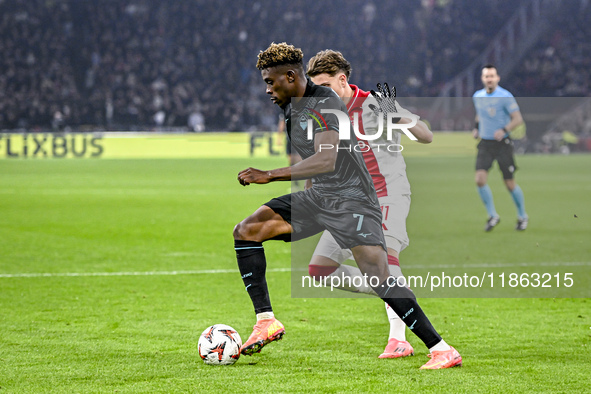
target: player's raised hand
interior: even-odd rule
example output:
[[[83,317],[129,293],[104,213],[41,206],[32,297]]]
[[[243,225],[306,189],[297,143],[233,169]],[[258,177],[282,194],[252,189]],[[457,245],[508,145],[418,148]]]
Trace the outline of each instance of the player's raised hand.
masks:
[[[376,116],[380,116],[386,118],[388,113],[397,113],[398,111],[396,104],[396,90],[395,86],[391,91],[387,83],[384,83],[384,88],[379,82],[377,85],[378,92],[372,90],[370,91],[372,95],[376,100],[379,106],[379,108],[372,104],[369,105],[369,108],[373,111]],[[401,119],[399,118],[395,118],[394,121],[396,123]]]
[[[269,183],[271,179],[270,176],[269,171],[264,171],[260,170],[250,167],[238,173],[238,180],[241,185],[246,186],[252,183],[260,184],[264,184]]]

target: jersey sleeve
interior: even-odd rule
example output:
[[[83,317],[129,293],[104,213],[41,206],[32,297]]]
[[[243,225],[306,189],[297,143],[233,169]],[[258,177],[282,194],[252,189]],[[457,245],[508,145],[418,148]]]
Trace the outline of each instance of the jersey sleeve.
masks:
[[[511,96],[504,99],[504,106],[507,113],[510,114],[514,112],[519,110],[519,107],[514,97],[511,94]]]

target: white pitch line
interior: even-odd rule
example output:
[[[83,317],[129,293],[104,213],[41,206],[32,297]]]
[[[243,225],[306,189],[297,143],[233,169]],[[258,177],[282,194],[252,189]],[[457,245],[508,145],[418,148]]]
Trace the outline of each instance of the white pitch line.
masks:
[[[238,269],[213,269],[211,270],[187,270],[165,271],[130,272],[90,272],[68,273],[27,273],[5,274],[0,274],[0,278],[25,278],[48,277],[91,277],[114,276],[166,276],[183,275],[206,274],[240,273]],[[290,268],[277,268],[273,269],[268,269],[267,272],[289,272],[293,270]]]
[[[0,274],[0,278],[26,278],[49,277],[96,277],[119,276],[165,276],[184,275],[207,274],[239,273],[239,269],[210,269],[208,270],[191,270],[128,272],[89,272],[67,273],[28,273]],[[491,264],[487,263],[475,264],[451,264],[434,266],[416,265],[409,265],[405,268],[409,270],[422,269],[427,269],[432,270],[457,268],[464,269],[485,268],[483,269],[498,268],[537,267],[551,267],[555,268],[579,266],[591,266],[591,262],[530,262],[528,263],[503,263]],[[306,268],[295,268],[288,267],[284,268],[273,268],[267,269],[267,272],[279,272],[306,271]]]
[[[407,264],[406,269],[430,269],[453,268],[495,268],[528,267],[552,267],[575,266],[591,266],[591,262],[527,262],[525,263],[489,263],[467,264],[444,264],[435,266],[417,265]]]

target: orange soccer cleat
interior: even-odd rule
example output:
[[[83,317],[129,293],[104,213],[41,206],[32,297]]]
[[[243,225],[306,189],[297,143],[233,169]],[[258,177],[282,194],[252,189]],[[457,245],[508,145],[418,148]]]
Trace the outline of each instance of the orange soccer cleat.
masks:
[[[403,357],[410,356],[414,355],[414,350],[408,341],[400,341],[394,338],[388,339],[388,343],[384,351],[378,358],[382,359],[387,358],[398,358]]]
[[[240,350],[243,355],[251,355],[260,352],[263,347],[269,343],[281,339],[285,332],[283,324],[275,318],[259,320],[253,328],[253,332],[241,348]]]
[[[434,351],[428,356],[432,359],[419,369],[440,369],[449,368],[462,365],[462,358],[458,351],[451,346],[450,350],[444,351]]]

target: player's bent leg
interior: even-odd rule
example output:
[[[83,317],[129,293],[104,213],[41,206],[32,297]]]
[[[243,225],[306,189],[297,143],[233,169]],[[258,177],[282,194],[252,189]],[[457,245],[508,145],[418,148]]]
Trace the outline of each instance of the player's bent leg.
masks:
[[[329,275],[337,269],[341,264],[327,257],[318,255],[314,255],[310,261],[308,266],[309,270],[309,274],[316,280],[320,280],[321,278]]]
[[[355,260],[361,271],[361,272],[367,276],[370,286],[375,287],[387,280],[390,276],[388,271],[387,254],[385,250],[380,245],[358,245],[351,249],[353,253]]]
[[[352,252],[348,249],[341,248],[330,232],[331,231],[324,230],[313,253],[311,264],[326,265],[339,265],[352,257]],[[316,258],[320,257],[320,259]]]
[[[430,367],[441,367],[435,369],[447,368],[457,361],[455,355],[451,358],[452,362],[441,362],[442,358],[449,359],[449,351],[453,349],[445,342],[437,332],[419,305],[413,292],[406,287],[400,286],[393,277],[387,277],[384,281],[374,287],[374,290],[402,319],[412,332],[420,338],[430,350],[432,355],[437,361],[433,362],[433,358],[424,369],[433,369]],[[352,249],[356,260],[362,269],[366,270],[365,274],[372,275],[372,271],[380,280],[384,277],[376,275],[382,275],[382,269],[388,270],[383,265],[386,255],[385,251],[379,256],[379,247],[365,246],[357,246]],[[375,280],[373,284],[370,277],[370,284],[374,286]]]
[[[475,181],[478,187],[482,187],[486,185],[488,176],[488,171],[480,169],[476,170],[475,177]]]
[[[399,259],[399,255],[397,251],[389,247],[387,249],[387,253],[388,269],[391,276],[398,277],[403,276],[400,266]],[[388,243],[388,239],[386,238],[386,239]]]
[[[390,275],[406,283],[400,267],[399,257],[399,253],[409,245],[409,240],[406,228],[406,220],[408,216],[411,202],[410,195],[394,195],[380,198],[380,204],[382,208],[383,217],[382,222],[387,249],[388,267]],[[390,327],[389,332],[388,341],[384,351],[378,358],[395,358],[408,356],[413,353],[412,347],[406,340],[406,325],[402,320],[386,302],[385,307]]]
[[[327,257],[318,255],[313,255],[309,263],[308,268],[309,275],[317,282],[322,282],[326,283],[325,278],[332,274],[340,267],[339,263]]]
[[[250,297],[257,315],[257,322],[251,335],[241,348],[241,354],[250,355],[261,351],[264,346],[273,341],[281,339],[285,331],[284,327],[273,315],[266,279],[266,260],[262,242],[292,232],[291,225],[278,214],[267,206],[262,206],[254,213],[235,226],[234,230],[235,248],[239,268],[246,289]]]
[[[388,262],[392,261],[395,266],[394,259],[397,263],[398,259],[387,255],[380,246],[359,246],[352,249],[359,266],[365,270],[365,274],[370,278],[369,283],[374,287],[374,291],[379,295],[378,287],[377,283],[382,283],[389,279],[393,279],[388,270],[386,270],[388,278],[379,277],[383,274],[383,258],[385,257]],[[409,356],[414,354],[414,350],[410,344],[405,340],[401,341],[391,336],[384,351],[378,358],[397,358]],[[399,318],[397,313],[390,307],[390,312],[388,313],[391,324],[394,323],[397,328],[397,334],[400,335],[399,330],[401,328],[404,335],[405,323]],[[386,302],[387,312],[388,310],[389,302],[380,296]],[[403,323],[400,328],[397,323]],[[399,255],[393,249],[394,254]],[[404,288],[411,293],[410,290]],[[393,322],[392,320],[399,320]]]
[[[385,307],[390,327],[388,341],[384,351],[378,358],[395,358],[408,356],[413,354],[413,349],[406,339],[406,325],[402,319],[397,314],[386,302]]]
[[[258,242],[262,242],[279,236],[284,234],[288,234],[292,232],[292,226],[277,213],[267,206],[263,205],[252,214],[243,220],[234,227],[233,235],[235,240],[246,240]]]
[[[509,192],[512,192],[514,189],[516,185],[515,180],[513,179],[504,179],[505,186],[506,186]]]
[[[406,325],[402,320],[386,302],[385,307],[390,327],[387,346],[384,351],[378,358],[395,358],[408,356],[413,354],[412,346],[406,340]],[[406,283],[401,270],[398,255],[403,246],[402,242],[395,238],[385,234],[388,256],[388,266],[391,277],[399,278]]]
[[[326,285],[330,282],[331,286],[346,291],[376,295],[367,283],[360,270],[356,267],[349,265],[341,264],[352,256],[351,250],[341,248],[329,231],[324,231],[315,249],[311,260],[309,264],[309,274],[313,277],[315,281],[323,283]]]
[[[375,292],[367,283],[366,279],[357,267],[344,264],[339,264],[327,257],[316,255],[312,257],[308,267],[310,276],[316,281],[328,285],[329,282],[335,289],[357,293],[362,293],[376,296]]]

